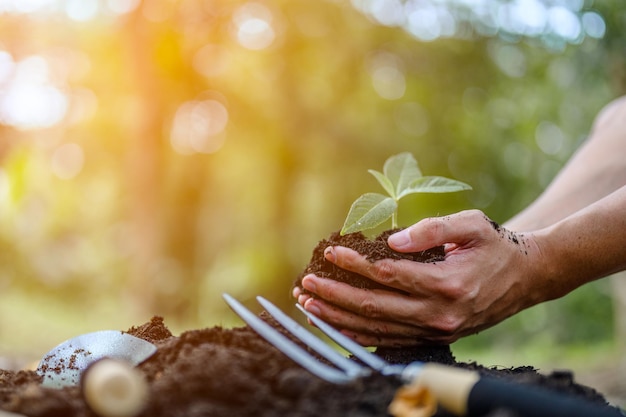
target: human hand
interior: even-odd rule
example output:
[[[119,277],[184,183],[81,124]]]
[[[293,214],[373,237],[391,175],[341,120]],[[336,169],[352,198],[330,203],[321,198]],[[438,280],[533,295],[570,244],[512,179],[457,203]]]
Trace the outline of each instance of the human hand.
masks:
[[[310,295],[295,287],[293,294],[306,309],[338,328],[361,344],[369,346],[403,346],[427,343],[450,343],[461,337],[485,329],[526,308],[551,297],[540,277],[542,257],[533,234],[517,234],[501,227],[476,209],[442,217],[425,219],[406,229],[391,236],[388,241],[391,248],[400,252],[415,252],[442,245],[446,248],[445,261],[429,263],[387,259],[371,262],[353,250],[339,246],[326,248],[325,258],[341,268],[355,272],[382,284],[405,291],[408,295],[390,291],[361,289],[329,279],[308,275],[302,279],[302,286]]]

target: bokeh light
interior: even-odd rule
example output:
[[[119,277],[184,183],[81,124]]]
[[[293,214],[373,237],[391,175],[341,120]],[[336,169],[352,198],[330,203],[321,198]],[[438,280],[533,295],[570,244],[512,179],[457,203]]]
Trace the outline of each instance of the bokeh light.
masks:
[[[379,167],[390,154],[413,151],[425,174],[449,176],[473,185],[473,191],[449,195],[426,195],[407,200],[400,224],[475,207],[501,223],[541,192],[587,134],[593,116],[623,82],[623,36],[618,32],[626,10],[615,3],[574,0],[206,0],[0,0],[0,288],[0,356],[13,343],[26,353],[35,346],[98,327],[125,328],[158,313],[181,329],[213,323],[230,316],[220,299],[221,291],[243,296],[275,294],[284,308],[292,306],[287,289],[309,258],[312,246],[340,226],[354,197],[377,186],[366,169]],[[14,330],[46,329],[14,339]]]
[[[98,0],[67,0],[65,6],[65,11],[68,17],[73,20],[81,22],[90,20],[94,18],[98,13],[99,9],[99,4]]]
[[[267,48],[274,42],[276,36],[275,31],[272,25],[273,19],[272,12],[264,4],[251,2],[243,5],[236,10],[233,17],[235,36],[238,42],[244,47],[253,50],[259,50]]]
[[[585,36],[600,38],[604,32],[604,21],[597,13],[582,11],[584,2],[576,1],[506,0],[479,0],[470,2],[463,0],[352,0],[353,5],[376,22],[383,25],[402,27],[418,39],[424,41],[433,41],[440,38],[460,37],[464,38],[479,35],[498,35],[507,40],[523,37],[541,39],[549,49],[560,49],[564,43],[580,43]]]
[[[562,130],[555,124],[547,121],[543,121],[537,125],[535,134],[536,142],[540,149],[547,155],[557,155],[563,148],[567,141]]]
[[[224,131],[228,122],[228,112],[225,106],[221,103],[215,100],[209,100],[197,101],[193,100],[182,104],[176,112],[172,125],[170,139],[173,148],[178,152],[182,154],[203,153],[213,153],[220,149],[225,140]]]
[[[397,100],[404,96],[406,89],[406,81],[402,66],[401,60],[395,55],[388,53],[378,53],[370,59],[369,68],[374,89],[380,97],[389,100]]]
[[[44,128],[53,126],[64,118],[68,107],[68,101],[61,89],[51,83],[48,62],[41,56],[36,55],[28,57],[16,63],[14,69],[5,53],[3,60],[4,74],[12,73],[9,81],[5,75],[4,88],[0,89],[0,122],[9,125],[22,129]]]
[[[136,9],[140,4],[142,0],[107,0],[107,5],[109,9],[113,12],[117,14],[124,14],[129,13]]]

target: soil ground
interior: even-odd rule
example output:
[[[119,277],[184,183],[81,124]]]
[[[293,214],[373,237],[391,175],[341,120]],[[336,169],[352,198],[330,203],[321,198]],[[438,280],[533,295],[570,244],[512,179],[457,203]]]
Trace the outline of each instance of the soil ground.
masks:
[[[322,381],[297,365],[247,327],[228,329],[217,327],[185,332],[178,336],[172,335],[160,317],[154,317],[149,323],[129,329],[129,333],[156,344],[158,349],[154,356],[138,366],[149,383],[150,395],[145,410],[139,415],[156,417],[193,416],[326,416],[330,417],[387,416],[387,407],[400,383],[396,378],[374,375],[343,385],[336,385]],[[54,416],[81,417],[96,416],[84,401],[80,386],[55,389],[40,387],[41,378],[33,371],[0,371],[0,409],[30,416]],[[530,366],[508,369],[489,369],[474,363],[457,363],[447,346],[408,350],[378,352],[388,359],[404,362],[415,360],[442,362],[525,383],[545,386],[570,395],[581,396],[599,404],[606,404],[603,396],[592,389],[576,383],[571,373],[562,371],[543,376]],[[494,417],[515,415],[506,410],[499,410],[488,415]],[[450,415],[441,410],[435,415],[444,417]],[[263,312],[262,317],[273,323]]]
[[[217,327],[188,331],[176,336],[171,333],[161,317],[155,317],[147,323],[128,329],[127,332],[155,344],[158,348],[155,354],[137,367],[148,382],[149,398],[140,416],[151,417],[205,416],[216,417],[274,417],[281,416],[306,417],[388,417],[387,408],[401,382],[397,378],[376,374],[358,379],[346,384],[336,385],[320,380],[293,362],[247,327],[227,329]],[[85,402],[80,386],[53,389],[41,387],[41,377],[34,371],[13,371],[0,369],[0,416],[3,410],[33,417],[91,417],[96,415]],[[488,368],[475,363],[458,363],[452,354],[449,346],[427,346],[408,349],[379,349],[375,352],[392,363],[408,363],[412,361],[436,362],[478,371],[482,374],[511,379],[521,383],[538,385],[599,404],[606,404],[605,398],[593,389],[577,383],[572,373],[567,371],[554,372],[548,375],[540,374],[531,366],[503,369]],[[339,236],[335,234],[330,239],[322,241],[315,250],[311,262],[300,278],[309,272],[338,276],[342,273],[322,261],[324,248],[330,243],[341,243]],[[425,261],[438,261],[442,253],[440,248],[427,253],[413,254],[411,259]],[[384,253],[385,240],[383,236],[374,243],[375,253],[371,257],[397,256]],[[491,412],[487,417],[509,417],[514,415],[511,411],[502,409]],[[346,281],[358,286],[371,285],[358,277]],[[264,312],[259,315],[274,326],[279,326]],[[436,416],[442,417],[450,416],[443,410],[438,410]]]

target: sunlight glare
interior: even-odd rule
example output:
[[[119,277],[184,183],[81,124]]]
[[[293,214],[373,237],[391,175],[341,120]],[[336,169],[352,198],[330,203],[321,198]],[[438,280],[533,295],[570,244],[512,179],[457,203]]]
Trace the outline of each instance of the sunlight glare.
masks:
[[[560,6],[550,7],[548,14],[548,22],[553,31],[558,35],[570,41],[580,38],[582,32],[581,23],[577,16],[569,10]]]
[[[276,35],[272,26],[273,16],[271,11],[265,6],[261,4],[250,2],[240,7],[233,15],[233,21],[235,25],[235,35],[238,42],[244,47],[251,50],[261,50],[267,48],[274,42]]]
[[[0,50],[0,85],[7,81],[13,73],[15,66],[12,56],[8,52]]]
[[[582,12],[585,0],[417,0],[406,0],[402,3],[398,0],[351,0],[352,6],[369,17],[373,21],[386,26],[401,26],[418,39],[424,41],[432,41],[440,38],[455,37],[464,38],[472,35],[467,30],[488,36],[495,36],[499,33],[505,40],[516,40],[519,36],[540,38],[550,48],[561,45],[565,42],[578,43],[582,41],[585,35],[598,38],[602,37],[606,29],[603,18],[595,12]]]
[[[417,38],[423,41],[431,41],[441,37],[442,31],[437,16],[437,11],[435,7],[423,6],[424,7],[417,8],[411,11],[408,16],[408,31]]]
[[[510,10],[512,17],[508,25],[510,25],[513,33],[517,33],[532,36],[541,35],[545,30],[547,22],[547,10],[544,4],[536,0],[520,0],[510,5]]]
[[[398,0],[373,0],[371,6],[371,12],[375,19],[380,23],[387,26],[401,26],[405,21],[405,14],[403,8],[403,4]]]
[[[139,5],[141,0],[107,0],[107,4],[109,9],[113,12],[117,14],[124,14],[129,13],[136,9]]]
[[[18,13],[34,13],[44,9],[55,4],[58,0],[0,0],[0,12],[4,11]]]
[[[0,93],[0,122],[23,129],[51,127],[59,122],[65,117],[68,106],[67,98],[60,89],[50,84],[48,63],[42,56],[31,56],[18,63],[12,80]]]
[[[97,0],[67,0],[65,7],[65,11],[68,17],[73,20],[78,21],[87,21],[93,19],[97,15],[99,7]]]

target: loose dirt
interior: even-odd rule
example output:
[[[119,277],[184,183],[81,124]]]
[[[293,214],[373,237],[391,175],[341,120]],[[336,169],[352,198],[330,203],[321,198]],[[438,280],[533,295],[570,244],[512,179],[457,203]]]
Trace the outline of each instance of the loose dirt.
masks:
[[[140,417],[193,417],[197,416],[218,417],[286,417],[384,417],[396,390],[401,384],[397,378],[375,374],[339,386],[320,380],[293,362],[247,327],[229,328],[216,327],[188,331],[176,336],[171,334],[162,317],[154,317],[147,323],[126,330],[131,334],[156,344],[158,352],[137,367],[149,384],[149,398]],[[96,415],[85,402],[80,386],[53,389],[41,387],[41,378],[33,371],[14,371],[0,370],[0,409],[33,417],[91,417]],[[572,372],[562,371],[544,375],[531,366],[503,369],[488,368],[475,363],[457,363],[449,346],[425,346],[411,349],[379,349],[375,352],[392,363],[408,363],[414,361],[435,362],[478,371],[483,374],[544,387],[600,404],[606,404],[604,397],[593,389],[576,383]],[[330,245],[352,245],[336,233],[328,239],[321,241],[314,251],[311,261],[297,281],[310,272],[343,280],[355,286],[372,289],[372,282],[359,276],[349,276],[323,259],[323,250]],[[382,234],[367,249],[371,260],[387,257],[406,257],[424,262],[435,262],[443,258],[443,247],[417,254],[387,253],[386,234]],[[515,416],[508,410],[497,410],[487,415],[491,417]],[[274,326],[279,326],[263,311],[260,316]],[[441,417],[450,416],[443,409],[435,415]],[[362,254],[365,249],[356,247]]]

